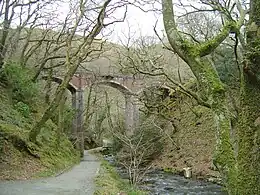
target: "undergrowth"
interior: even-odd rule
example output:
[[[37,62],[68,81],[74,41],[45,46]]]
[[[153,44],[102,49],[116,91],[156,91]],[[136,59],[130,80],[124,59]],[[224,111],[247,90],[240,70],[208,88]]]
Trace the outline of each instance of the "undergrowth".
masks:
[[[111,166],[108,162],[103,160],[101,163],[101,168],[100,173],[96,179],[96,183],[98,188],[95,192],[94,194],[97,195],[113,195],[117,194],[128,195],[146,195],[147,193],[143,191],[138,190],[136,187],[130,185],[128,181],[129,180],[124,180],[119,176],[115,170],[115,168]]]

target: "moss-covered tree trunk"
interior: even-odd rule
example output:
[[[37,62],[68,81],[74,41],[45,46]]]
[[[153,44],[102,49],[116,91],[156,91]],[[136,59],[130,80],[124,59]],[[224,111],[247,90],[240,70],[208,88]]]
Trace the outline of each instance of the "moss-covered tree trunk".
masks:
[[[198,81],[198,85],[200,89],[202,97],[206,98],[207,102],[209,102],[211,106],[211,110],[213,111],[214,115],[216,130],[215,132],[217,140],[216,147],[214,153],[214,158],[213,160],[215,165],[218,169],[223,178],[229,194],[234,194],[236,186],[237,175],[236,164],[235,152],[234,150],[235,144],[234,140],[231,135],[231,111],[230,113],[226,95],[226,89],[220,79],[214,67],[208,62],[197,56],[189,55],[191,56],[187,56],[187,61],[192,71],[196,77]]]
[[[56,143],[58,147],[60,144],[60,138],[62,134],[64,131],[64,108],[66,101],[67,98],[65,96],[63,97],[62,98],[59,104],[58,113],[58,125],[56,133]]]
[[[227,21],[221,32],[209,41],[195,45],[191,43],[180,34],[175,23],[172,0],[162,0],[163,10],[163,16],[164,24],[168,39],[173,51],[179,55],[190,67],[196,78],[200,87],[200,94],[203,100],[207,102],[210,106],[215,115],[216,120],[216,129],[217,145],[215,153],[215,163],[221,172],[229,194],[232,195],[255,195],[260,193],[260,10],[260,0],[250,0],[250,19],[247,28],[247,45],[245,57],[243,73],[241,76],[241,108],[239,116],[239,120],[236,137],[232,137],[234,133],[231,126],[231,113],[228,109],[228,105],[225,95],[226,90],[220,80],[217,72],[204,57],[212,52],[219,44],[223,42],[231,30],[238,32],[243,23],[244,18],[242,13],[239,21],[235,22],[233,20]]]
[[[35,125],[30,132],[29,137],[30,141],[35,142],[36,142],[37,135],[39,134],[41,129],[47,120],[52,116],[59,104],[59,103],[64,95],[65,93],[65,91],[72,77],[75,73],[78,67],[79,63],[77,61],[77,63],[70,67],[70,68],[65,76],[65,77],[61,85],[57,88],[54,99],[53,100],[50,104],[49,106],[44,113],[42,117]]]
[[[238,183],[237,194],[242,195],[246,194],[251,195],[260,194],[260,0],[251,0],[250,19],[249,24],[247,27],[247,50],[245,56],[244,69],[242,77],[241,87],[242,91],[241,96],[241,110],[239,122],[239,130],[238,134],[239,138],[238,147],[239,145],[238,154]]]
[[[45,88],[46,92],[45,97],[45,103],[48,104],[50,103],[50,98],[51,92],[52,88],[51,90],[52,84],[53,70],[54,69],[50,69],[48,72],[48,76]]]
[[[251,195],[260,194],[260,92],[259,88],[260,82],[257,88],[257,86],[250,82],[250,78],[246,76],[242,95],[241,108],[238,137],[239,137],[238,146],[239,147],[238,152],[238,190],[237,194],[241,195],[246,194]]]
[[[230,29],[239,28],[237,24],[232,21],[226,21],[224,26],[221,32],[209,41],[198,44],[193,44],[183,37],[180,34],[175,23],[174,16],[173,5],[172,0],[162,0],[163,16],[165,30],[169,41],[173,51],[181,57],[190,67],[197,80],[200,91],[199,95],[204,102],[211,108],[215,116],[216,134],[217,140],[214,158],[214,162],[221,173],[228,190],[229,194],[235,194],[237,181],[236,157],[234,149],[235,142],[231,135],[231,113],[229,110],[226,95],[226,89],[219,77],[218,73],[213,65],[209,62],[205,56],[209,54],[225,40],[229,33]]]

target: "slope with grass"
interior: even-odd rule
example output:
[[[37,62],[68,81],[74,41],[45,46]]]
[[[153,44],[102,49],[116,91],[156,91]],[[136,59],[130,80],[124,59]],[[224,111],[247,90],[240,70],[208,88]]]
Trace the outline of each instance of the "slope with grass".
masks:
[[[6,67],[0,76],[0,159],[0,180],[26,179],[52,175],[69,167],[78,162],[79,162],[79,154],[68,139],[68,137],[63,132],[58,138],[57,133],[57,124],[51,120],[47,122],[37,140],[37,145],[29,141],[28,136],[29,131],[34,123],[42,114],[46,106],[42,95],[41,94],[41,86],[36,83],[32,83],[30,77],[30,70],[20,66],[19,64],[7,64]]]

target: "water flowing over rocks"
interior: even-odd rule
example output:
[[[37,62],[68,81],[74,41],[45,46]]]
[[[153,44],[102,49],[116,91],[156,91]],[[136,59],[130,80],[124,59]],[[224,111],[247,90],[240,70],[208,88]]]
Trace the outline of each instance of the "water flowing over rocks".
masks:
[[[140,186],[140,188],[146,190],[150,192],[150,194],[157,195],[168,195],[172,194],[177,195],[224,195],[227,193],[223,192],[223,189],[219,185],[208,182],[189,179],[187,179],[181,176],[163,172],[164,171],[154,171],[149,173],[144,177],[143,182]]]
[[[150,195],[173,195],[171,194],[178,195],[228,195],[224,192],[224,188],[219,185],[213,183],[200,180],[187,179],[182,176],[171,173],[167,173],[163,171],[159,170],[152,170],[146,174],[139,185],[139,188],[143,190],[148,191]],[[126,170],[120,167],[116,168],[121,177],[125,179],[128,177]],[[116,165],[115,162],[114,157],[106,154],[105,159],[109,162],[114,166]]]

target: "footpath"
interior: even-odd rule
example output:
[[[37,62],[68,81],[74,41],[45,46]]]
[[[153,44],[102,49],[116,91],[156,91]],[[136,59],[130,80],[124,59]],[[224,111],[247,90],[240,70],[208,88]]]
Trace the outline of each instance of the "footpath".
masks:
[[[82,160],[78,165],[74,166],[71,170],[60,175],[56,177],[52,177],[44,179],[40,179],[24,181],[8,181],[0,182],[0,195],[93,195],[95,190],[95,186],[94,179],[98,173],[100,167],[100,163],[98,159],[94,156],[85,151],[84,156]]]

